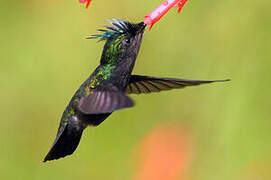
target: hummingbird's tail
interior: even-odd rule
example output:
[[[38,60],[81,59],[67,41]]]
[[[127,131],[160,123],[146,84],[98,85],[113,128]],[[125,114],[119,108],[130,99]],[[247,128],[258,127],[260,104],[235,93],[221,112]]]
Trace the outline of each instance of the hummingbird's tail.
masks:
[[[58,159],[64,157],[73,153],[77,147],[79,143],[84,129],[79,129],[75,127],[74,127],[68,123],[62,132],[58,134],[50,150],[44,159],[43,162],[47,162],[46,161]]]

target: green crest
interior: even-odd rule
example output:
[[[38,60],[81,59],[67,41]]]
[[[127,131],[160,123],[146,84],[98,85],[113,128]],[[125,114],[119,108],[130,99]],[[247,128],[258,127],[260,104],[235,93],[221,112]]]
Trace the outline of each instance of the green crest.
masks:
[[[130,23],[130,22],[114,18],[112,21],[110,20],[107,21],[113,26],[109,26],[105,25],[103,26],[107,29],[99,29],[97,30],[103,33],[99,34],[93,35],[90,37],[86,39],[99,39],[99,41],[107,40],[113,37],[122,36],[135,36],[139,28],[139,25],[137,24]]]

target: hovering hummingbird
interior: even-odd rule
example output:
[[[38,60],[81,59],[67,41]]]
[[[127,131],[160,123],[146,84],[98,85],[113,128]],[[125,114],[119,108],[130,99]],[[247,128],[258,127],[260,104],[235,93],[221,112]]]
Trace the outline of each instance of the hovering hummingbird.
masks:
[[[103,32],[100,34],[94,35],[89,39],[97,39],[100,41],[106,40],[101,58],[100,64],[85,82],[80,87],[72,98],[65,110],[62,116],[60,124],[56,138],[49,152],[45,157],[44,162],[56,159],[70,155],[74,152],[78,145],[84,129],[89,126],[97,126],[105,120],[114,111],[134,106],[134,101],[126,94],[136,94],[158,92],[165,90],[183,88],[187,86],[192,86],[209,83],[226,81],[228,80],[212,81],[189,80],[183,79],[165,78],[137,75],[131,75],[140,48],[144,31],[146,25],[142,22],[137,24],[132,23],[122,20],[114,19],[110,22],[113,26],[106,26],[106,30],[101,29],[97,30]]]

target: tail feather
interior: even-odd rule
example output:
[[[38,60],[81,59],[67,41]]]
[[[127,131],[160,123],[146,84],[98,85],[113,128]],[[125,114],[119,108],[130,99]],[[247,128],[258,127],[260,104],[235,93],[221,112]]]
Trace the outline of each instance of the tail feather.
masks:
[[[73,153],[77,147],[80,141],[82,135],[83,129],[77,129],[68,124],[64,129],[56,138],[50,150],[44,159],[43,162],[47,162],[46,161],[58,159],[64,157]]]

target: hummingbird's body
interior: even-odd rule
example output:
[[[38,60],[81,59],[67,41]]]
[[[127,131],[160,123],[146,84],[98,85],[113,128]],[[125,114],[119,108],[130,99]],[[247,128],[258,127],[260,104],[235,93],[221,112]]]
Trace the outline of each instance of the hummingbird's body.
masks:
[[[134,106],[133,100],[126,95],[132,93],[138,94],[145,93],[158,92],[162,90],[167,90],[206,83],[216,82],[214,81],[202,81],[167,78],[160,78],[145,76],[131,75],[141,43],[145,27],[145,23],[134,24],[116,19],[110,23],[114,26],[106,26],[108,30],[99,30],[105,33],[96,35],[91,38],[97,38],[101,40],[106,40],[101,59],[100,64],[88,79],[82,84],[73,97],[62,115],[60,126],[55,140],[52,147],[46,156],[44,161],[56,159],[72,154],[78,145],[83,131],[88,125],[96,126],[103,122],[111,113],[117,110]]]

